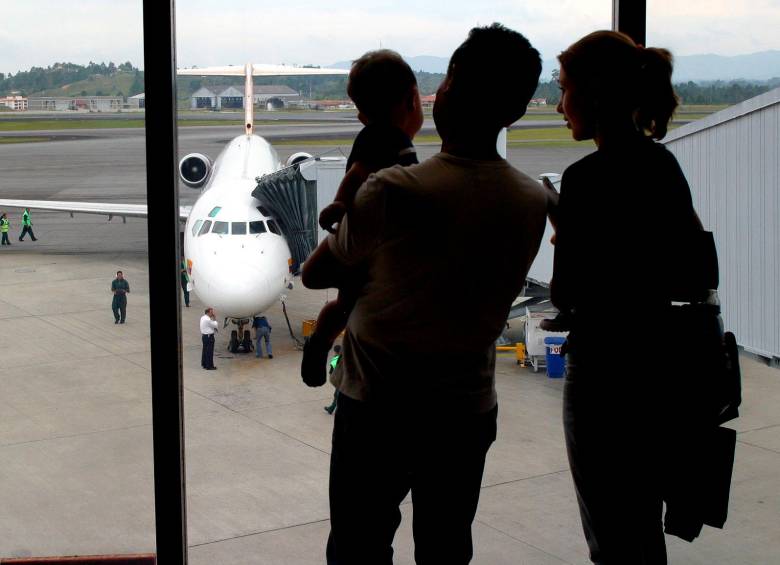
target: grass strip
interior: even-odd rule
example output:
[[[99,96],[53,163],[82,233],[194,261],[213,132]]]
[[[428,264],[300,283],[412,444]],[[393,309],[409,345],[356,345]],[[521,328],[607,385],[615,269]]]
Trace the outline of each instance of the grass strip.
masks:
[[[50,141],[51,138],[43,136],[11,136],[7,137],[0,137],[0,145],[5,144],[19,144],[28,143],[43,142]]]

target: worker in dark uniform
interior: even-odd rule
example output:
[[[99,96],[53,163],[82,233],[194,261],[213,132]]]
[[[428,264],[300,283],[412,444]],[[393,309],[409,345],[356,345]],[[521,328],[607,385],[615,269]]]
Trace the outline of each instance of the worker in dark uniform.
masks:
[[[29,208],[25,208],[22,217],[22,231],[19,237],[19,241],[23,241],[24,236],[28,233],[30,234],[32,241],[37,241],[32,229],[31,217],[29,212]]]
[[[182,259],[180,267],[180,281],[181,287],[183,291],[185,304],[186,308],[190,306],[190,293],[188,289],[189,277],[185,260]]]
[[[111,290],[113,294],[112,309],[116,324],[120,323],[125,324],[127,299],[126,295],[130,292],[129,283],[124,279],[122,271],[117,271],[116,277],[111,284]]]
[[[2,245],[11,245],[8,235],[10,224],[8,219],[6,213],[2,213],[0,217],[0,232],[2,235]]]
[[[333,349],[334,354],[330,361],[329,366],[329,370],[328,374],[332,375],[338,365],[341,358],[341,345],[336,344]],[[324,409],[328,414],[332,414],[337,409],[338,403],[339,391],[336,387],[332,403],[328,406],[324,407]]]

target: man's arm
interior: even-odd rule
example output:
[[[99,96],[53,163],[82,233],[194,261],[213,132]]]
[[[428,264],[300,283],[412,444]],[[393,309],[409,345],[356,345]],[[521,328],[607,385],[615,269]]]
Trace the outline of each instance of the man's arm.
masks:
[[[307,259],[304,263],[301,278],[303,285],[308,288],[313,289],[339,288],[345,280],[347,280],[350,269],[337,260],[331,250],[327,239],[324,239]]]
[[[372,254],[379,242],[384,229],[386,211],[385,198],[386,193],[378,175],[371,175],[358,191],[353,206],[342,220],[336,233],[323,240],[305,262],[303,266],[302,281],[305,286],[312,289],[341,288],[345,282],[349,281],[354,267],[364,262],[366,258]]]

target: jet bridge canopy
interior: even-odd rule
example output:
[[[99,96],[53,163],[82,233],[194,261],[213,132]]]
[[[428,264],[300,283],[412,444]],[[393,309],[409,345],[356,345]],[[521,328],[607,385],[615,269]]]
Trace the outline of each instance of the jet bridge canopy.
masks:
[[[257,178],[257,185],[251,194],[276,216],[289,245],[296,270],[314,249],[326,233],[318,227],[319,214],[323,207],[331,202],[343,177],[345,159],[329,157],[310,159]]]

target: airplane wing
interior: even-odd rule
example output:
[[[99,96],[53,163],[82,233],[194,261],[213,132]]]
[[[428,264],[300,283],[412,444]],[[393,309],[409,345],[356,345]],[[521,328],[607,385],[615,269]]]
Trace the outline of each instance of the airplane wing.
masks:
[[[0,208],[27,208],[40,210],[59,211],[72,213],[83,213],[109,216],[109,221],[113,217],[134,217],[147,218],[147,204],[124,204],[64,201],[26,200],[15,199],[0,199]],[[192,206],[180,206],[179,219],[186,222],[191,210]]]
[[[339,69],[308,67],[296,67],[288,65],[256,64],[252,64],[252,76],[322,76],[345,75],[349,75],[349,70],[345,69]],[[178,69],[176,74],[187,76],[246,76],[246,68],[243,64],[233,66],[224,66],[184,69]]]

